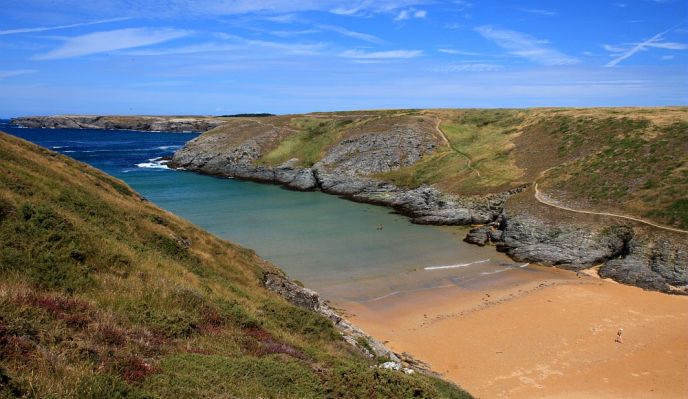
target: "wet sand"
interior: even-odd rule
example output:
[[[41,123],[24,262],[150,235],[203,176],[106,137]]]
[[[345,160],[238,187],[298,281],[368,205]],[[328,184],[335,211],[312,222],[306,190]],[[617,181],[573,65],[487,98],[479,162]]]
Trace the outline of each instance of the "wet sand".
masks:
[[[527,270],[510,270],[475,282],[467,286],[449,286],[430,290],[411,292],[366,302],[347,301],[336,304],[348,312],[352,321],[399,353],[408,352],[480,398],[675,398],[688,397],[688,298],[646,291],[638,288],[601,280],[593,276],[537,266],[527,266]],[[623,328],[623,343],[614,343],[618,328]]]

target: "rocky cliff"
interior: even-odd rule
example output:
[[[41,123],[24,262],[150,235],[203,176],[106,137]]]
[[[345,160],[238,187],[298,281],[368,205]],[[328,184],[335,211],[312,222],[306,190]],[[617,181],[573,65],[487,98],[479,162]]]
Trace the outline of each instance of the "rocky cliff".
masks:
[[[685,234],[658,229],[620,219],[587,216],[554,209],[535,201],[531,183],[548,167],[577,159],[558,148],[562,157],[542,156],[523,146],[514,149],[512,142],[496,141],[513,134],[515,143],[526,133],[534,135],[541,130],[536,119],[527,124],[538,129],[513,133],[515,128],[501,120],[485,122],[485,114],[475,124],[459,126],[484,154],[494,153],[495,163],[475,166],[475,159],[448,144],[453,137],[439,130],[441,113],[409,113],[379,114],[323,114],[259,121],[248,119],[209,132],[191,141],[174,155],[171,165],[203,173],[277,184],[296,190],[320,190],[356,201],[385,205],[410,217],[414,223],[445,225],[479,225],[468,234],[467,241],[480,245],[495,244],[497,248],[519,261],[540,263],[575,270],[600,266],[600,276],[650,289],[674,293],[687,293],[688,246]],[[496,137],[492,143],[480,143],[483,131]],[[552,134],[548,133],[532,146],[550,144]],[[460,176],[462,188],[454,191],[446,188]],[[395,181],[408,181],[409,175],[421,184],[399,185]],[[510,113],[508,123],[523,123]],[[497,125],[501,130],[485,130],[483,126]],[[503,183],[502,176],[509,176],[510,181]],[[406,180],[396,179],[396,174],[403,176]]]
[[[149,131],[186,132],[204,132],[225,123],[225,119],[209,117],[181,117],[149,116],[92,116],[70,115],[61,115],[59,116],[40,116],[15,118],[11,120],[11,124],[31,128],[44,128],[57,129],[61,128],[82,129],[115,129]]]

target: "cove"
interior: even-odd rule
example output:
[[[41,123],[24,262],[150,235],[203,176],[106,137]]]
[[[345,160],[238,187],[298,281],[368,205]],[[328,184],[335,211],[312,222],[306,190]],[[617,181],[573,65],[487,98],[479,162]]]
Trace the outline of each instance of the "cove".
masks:
[[[521,270],[525,273],[532,272],[517,265],[491,248],[481,248],[462,242],[466,229],[411,224],[407,218],[393,213],[388,208],[352,202],[319,192],[294,192],[275,186],[207,176],[166,168],[160,157],[168,156],[198,134],[76,129],[51,130],[18,128],[0,122],[0,129],[92,165],[122,180],[155,204],[223,238],[255,250],[260,256],[276,264],[289,275],[321,293],[324,297],[337,301],[372,301],[400,293],[453,285],[479,288],[480,283],[505,270]]]

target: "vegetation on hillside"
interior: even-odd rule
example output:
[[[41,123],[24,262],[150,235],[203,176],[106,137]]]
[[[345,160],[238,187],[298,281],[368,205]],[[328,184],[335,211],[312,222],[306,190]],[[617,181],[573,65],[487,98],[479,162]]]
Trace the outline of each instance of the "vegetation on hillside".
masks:
[[[418,373],[411,375],[381,369],[343,341],[328,319],[293,306],[261,286],[262,275],[273,267],[250,251],[219,239],[148,203],[119,181],[74,160],[0,133],[0,398],[21,397],[50,398],[159,398],[178,397],[307,398],[470,397],[450,384]]]
[[[574,151],[582,154],[548,173],[542,187],[555,191],[560,200],[573,201],[598,209],[621,209],[631,214],[647,217],[672,226],[688,229],[688,121],[679,121],[659,126],[644,118],[633,119],[623,116],[590,120],[586,118],[560,117],[551,119],[549,133],[559,138],[561,144],[558,150],[563,156]]]
[[[267,165],[276,166],[294,158],[299,159],[298,166],[303,167],[311,167],[325,155],[325,149],[337,143],[341,137],[343,127],[353,123],[353,119],[327,119],[305,118],[295,118],[291,120],[291,124],[295,129],[295,133],[280,142],[278,146],[261,158],[261,162]]]
[[[442,146],[432,155],[411,166],[383,174],[379,177],[399,185],[409,187],[417,187],[423,184],[434,185],[446,192],[466,194],[477,194],[496,190],[509,186],[522,175],[521,170],[515,166],[513,157],[509,153],[515,148],[511,140],[517,133],[516,127],[522,122],[524,112],[512,110],[461,110],[459,111],[444,111],[439,114],[433,113],[441,122],[438,126],[449,141],[449,146]]]

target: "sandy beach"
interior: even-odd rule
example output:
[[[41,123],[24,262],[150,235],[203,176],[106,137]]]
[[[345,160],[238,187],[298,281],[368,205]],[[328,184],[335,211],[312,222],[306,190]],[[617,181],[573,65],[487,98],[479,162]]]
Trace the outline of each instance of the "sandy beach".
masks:
[[[599,279],[593,276],[538,266],[527,266],[533,273],[508,271],[465,287],[453,286],[397,295],[373,301],[338,303],[350,313],[352,321],[399,353],[407,352],[480,398],[673,398],[688,397],[688,298],[648,291]],[[623,327],[622,343],[615,343],[616,332]]]

